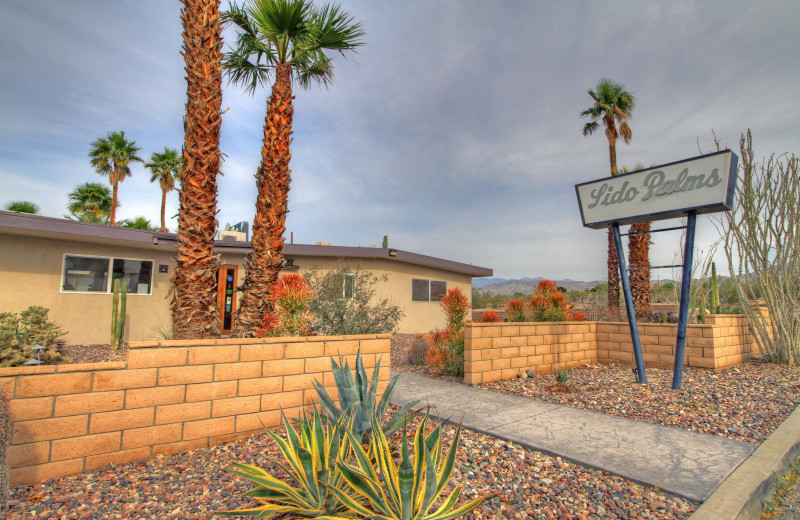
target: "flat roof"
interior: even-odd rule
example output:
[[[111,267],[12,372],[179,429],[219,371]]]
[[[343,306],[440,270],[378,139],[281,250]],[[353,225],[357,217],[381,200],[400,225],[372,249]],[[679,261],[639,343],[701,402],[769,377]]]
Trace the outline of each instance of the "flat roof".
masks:
[[[177,244],[177,235],[172,233],[81,222],[38,215],[0,210],[0,233],[5,234],[87,242],[151,249],[175,248]],[[332,257],[349,258],[379,258],[440,269],[476,277],[493,276],[493,270],[486,268],[392,248],[356,247],[296,244],[285,244],[281,255],[288,256]],[[244,254],[252,248],[250,242],[243,242],[215,240],[215,247],[218,252],[224,253]],[[390,251],[396,252],[396,256],[390,256]]]

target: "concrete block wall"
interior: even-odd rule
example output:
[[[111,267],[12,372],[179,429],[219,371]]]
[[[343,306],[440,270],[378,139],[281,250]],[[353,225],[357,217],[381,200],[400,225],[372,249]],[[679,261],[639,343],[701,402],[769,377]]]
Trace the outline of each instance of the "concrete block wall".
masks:
[[[330,356],[345,355],[353,368],[356,352],[360,349],[369,375],[379,356],[382,360],[379,390],[383,390],[389,381],[390,334],[297,338],[232,339],[149,342],[130,343],[125,362],[73,364],[32,367],[0,368],[0,389],[9,397],[13,426],[11,444],[8,449],[11,485],[21,485],[75,474],[109,465],[144,460],[161,454],[168,455],[210,446],[248,436],[262,429],[262,421],[267,426],[279,425],[281,408],[290,417],[296,417],[317,398],[312,381],[320,380],[332,396],[336,397],[336,387],[330,367]]]
[[[517,377],[521,370],[534,369],[539,374],[562,370],[588,363],[595,363],[597,358],[596,322],[549,322],[547,323],[470,323],[465,326],[465,382],[469,384],[478,384]]]

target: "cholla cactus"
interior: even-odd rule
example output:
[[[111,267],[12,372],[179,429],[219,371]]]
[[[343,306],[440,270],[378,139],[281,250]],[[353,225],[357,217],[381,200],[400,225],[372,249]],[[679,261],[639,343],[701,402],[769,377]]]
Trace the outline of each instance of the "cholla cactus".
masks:
[[[37,357],[36,352],[30,349],[36,345],[41,345],[47,348],[40,353],[40,360],[47,364],[57,363],[63,359],[57,348],[57,340],[66,332],[47,320],[48,309],[40,306],[32,306],[18,314],[10,312],[0,313],[0,366],[5,367],[21,365],[27,361]]]

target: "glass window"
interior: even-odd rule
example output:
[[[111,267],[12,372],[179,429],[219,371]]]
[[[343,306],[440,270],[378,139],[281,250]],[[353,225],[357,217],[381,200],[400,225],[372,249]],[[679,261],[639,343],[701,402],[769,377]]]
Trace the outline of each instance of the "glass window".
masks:
[[[88,292],[108,292],[108,281],[109,259],[105,258],[86,257],[66,255],[64,262],[63,282],[62,287],[63,291]]]
[[[430,301],[429,280],[417,279],[412,279],[412,301]]]
[[[442,301],[446,294],[446,281],[430,281],[430,301]]]
[[[345,274],[343,282],[343,299],[355,299],[356,276],[355,274]]]
[[[127,292],[138,294],[151,294],[151,285],[153,261],[148,261],[121,259],[115,258],[113,262],[112,285],[114,280],[120,280],[120,284],[127,281]]]

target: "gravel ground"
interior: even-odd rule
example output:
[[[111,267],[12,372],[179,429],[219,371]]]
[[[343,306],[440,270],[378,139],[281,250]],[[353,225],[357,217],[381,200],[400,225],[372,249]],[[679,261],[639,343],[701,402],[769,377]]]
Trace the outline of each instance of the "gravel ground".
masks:
[[[88,363],[112,361],[125,361],[127,349],[112,350],[109,345],[66,345],[59,348],[60,353],[68,359],[67,363]]]
[[[236,461],[271,467],[277,477],[281,470],[265,461],[265,455],[276,455],[274,444],[266,435],[259,434],[239,441],[166,458],[162,457],[143,463],[133,463],[30,486],[17,487],[12,490],[8,519],[37,518],[92,519],[137,518],[179,518],[183,519],[224,518],[213,513],[252,505],[240,495],[250,489],[250,484],[225,472]],[[695,504],[603,472],[587,469],[556,457],[552,457],[488,436],[463,430],[452,484],[464,482],[464,500],[495,492],[501,494],[467,517],[471,519],[576,519],[685,518],[696,508]],[[455,429],[446,425],[446,441],[451,442]]]

